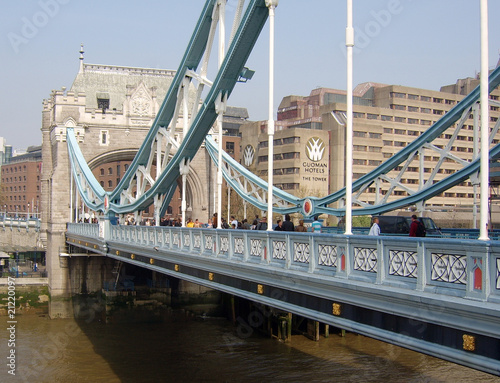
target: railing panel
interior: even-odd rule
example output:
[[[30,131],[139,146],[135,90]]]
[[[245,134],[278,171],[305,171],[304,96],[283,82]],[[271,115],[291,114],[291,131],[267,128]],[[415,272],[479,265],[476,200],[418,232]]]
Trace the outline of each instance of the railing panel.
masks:
[[[156,247],[181,254],[224,258],[230,261],[265,264],[272,268],[301,273],[319,274],[334,278],[338,277],[403,288],[483,300],[492,299],[500,303],[500,244],[495,241],[460,240],[431,238],[373,237],[354,235],[349,236],[307,233],[280,233],[274,232],[187,228],[131,226],[112,226],[107,236],[110,240],[151,248]],[[69,223],[68,232],[82,237],[99,238],[99,225]]]

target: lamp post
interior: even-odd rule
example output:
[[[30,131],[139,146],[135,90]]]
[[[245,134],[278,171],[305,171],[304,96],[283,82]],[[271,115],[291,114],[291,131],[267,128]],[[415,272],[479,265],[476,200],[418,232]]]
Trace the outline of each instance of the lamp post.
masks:
[[[27,221],[29,221],[30,217],[29,212],[30,204],[28,201],[27,208]]]
[[[353,126],[353,57],[354,35],[354,31],[352,23],[352,0],[347,0],[347,16],[346,39],[347,63],[347,110],[346,139],[345,178],[346,202],[345,207],[346,211],[345,218],[345,235],[352,235],[352,162],[352,152],[353,148],[352,144]]]
[[[481,60],[480,91],[480,106],[481,120],[480,137],[481,139],[480,148],[480,231],[479,240],[489,240],[488,229],[488,204],[489,182],[489,142],[488,138],[489,132],[489,86],[488,77],[489,73],[488,62],[489,57],[488,44],[488,4],[487,0],[481,0],[480,7],[480,22]]]
[[[274,12],[276,7],[278,6],[279,0],[266,0],[266,6],[268,7],[269,17],[269,88],[268,111],[268,211],[267,215],[268,223],[267,231],[272,231],[273,209],[273,154],[274,128],[274,115],[273,111],[274,93],[274,16],[275,16]]]

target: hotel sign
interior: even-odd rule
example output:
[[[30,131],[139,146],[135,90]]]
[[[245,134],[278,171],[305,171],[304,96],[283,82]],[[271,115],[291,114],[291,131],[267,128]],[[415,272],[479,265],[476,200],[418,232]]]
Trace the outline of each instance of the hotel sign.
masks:
[[[312,176],[306,176],[302,177],[302,181],[327,181],[328,168],[328,164],[323,160],[325,156],[326,146],[322,139],[318,137],[311,137],[307,142],[305,148],[307,159],[310,161],[305,161],[302,163],[303,171],[307,174]]]

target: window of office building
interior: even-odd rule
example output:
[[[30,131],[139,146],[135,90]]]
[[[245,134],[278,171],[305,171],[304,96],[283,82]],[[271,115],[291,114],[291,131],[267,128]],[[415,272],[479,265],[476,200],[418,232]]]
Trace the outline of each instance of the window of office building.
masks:
[[[283,170],[284,174],[299,174],[299,168],[284,168]]]
[[[396,110],[406,110],[406,106],[402,105],[395,104],[391,104],[391,109]]]
[[[391,92],[390,95],[390,97],[399,98],[406,98],[406,94],[405,93],[395,92]]]
[[[283,144],[289,144],[300,143],[300,137],[285,137],[287,138],[283,138]]]
[[[287,153],[283,153],[283,159],[300,159],[300,153],[298,152],[291,152]]]
[[[258,163],[268,162],[268,157],[267,155],[265,156],[259,156],[258,159]]]
[[[226,153],[231,154],[229,155],[234,155],[235,150],[234,149],[234,142],[226,142]]]
[[[384,121],[392,121],[392,116],[382,115],[381,116],[381,120]]]

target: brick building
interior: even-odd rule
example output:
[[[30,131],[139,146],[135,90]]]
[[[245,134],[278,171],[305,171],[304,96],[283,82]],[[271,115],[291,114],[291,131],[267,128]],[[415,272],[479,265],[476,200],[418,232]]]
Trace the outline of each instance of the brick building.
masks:
[[[2,165],[1,170],[1,185],[2,189],[1,198],[1,211],[6,212],[8,216],[15,217],[38,216],[41,209],[41,182],[42,160],[41,146],[32,146],[27,149],[26,153],[9,158],[7,162]]]

